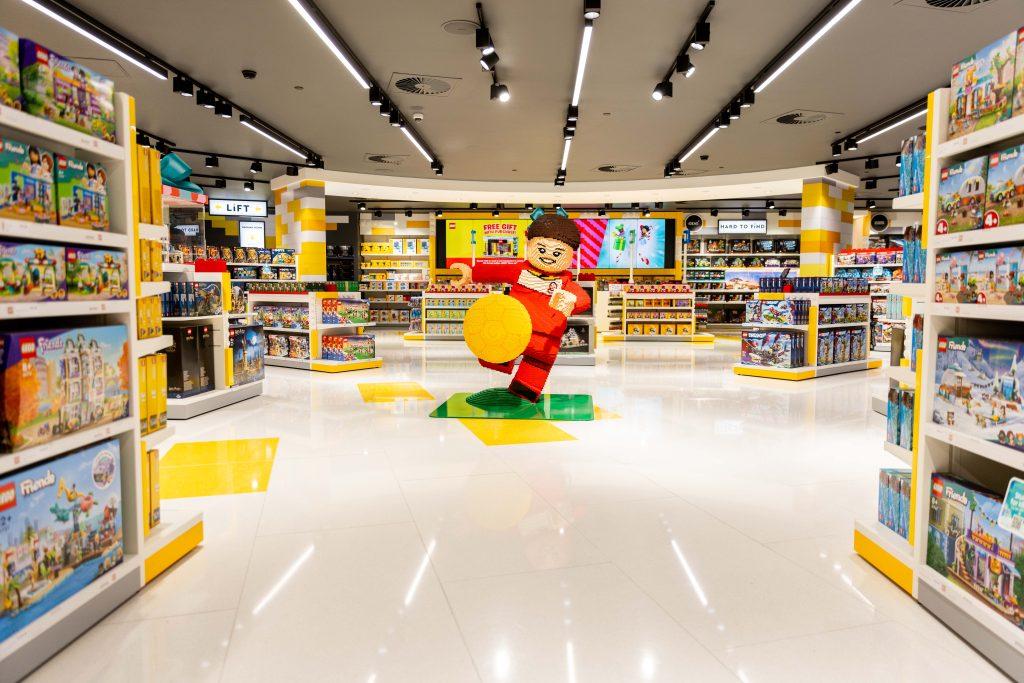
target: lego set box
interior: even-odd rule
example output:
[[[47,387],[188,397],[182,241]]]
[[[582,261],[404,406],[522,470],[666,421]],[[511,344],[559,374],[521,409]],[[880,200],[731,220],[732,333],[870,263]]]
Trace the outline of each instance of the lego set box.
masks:
[[[0,241],[0,302],[23,302],[60,301],[67,299],[67,287],[65,263],[65,248],[60,246]]]
[[[969,590],[1018,628],[1024,626],[1021,604],[1024,600],[1024,587],[1021,582],[1021,572],[1024,567],[1024,538],[1012,534],[997,523],[1002,503],[1002,496],[971,483],[945,474],[934,473],[931,480],[928,535],[926,561],[929,566],[950,581]]]
[[[128,271],[127,254],[123,251],[68,247],[66,252],[68,295],[68,300],[115,300],[128,298]]]
[[[4,137],[0,143],[0,217],[9,218],[31,222],[56,223],[54,188],[54,154],[40,147]]]
[[[981,228],[986,198],[986,182],[988,162],[988,156],[981,156],[941,169],[938,190],[938,210],[939,218],[936,224],[936,233],[941,234],[962,232]]]
[[[0,388],[4,409],[0,422],[0,453],[40,444],[73,431],[128,417],[129,407],[130,363],[126,328],[123,324],[99,327],[0,333]]]
[[[1018,31],[1013,31],[953,65],[950,90],[948,138],[953,139],[998,123],[1011,117],[1013,110],[1014,82]]]
[[[1008,225],[1024,223],[1024,145],[1019,145],[990,155],[988,165],[986,206],[983,221],[983,228],[987,229]]]
[[[932,421],[981,439],[1024,451],[1024,407],[1021,394],[1024,375],[1024,342],[966,337],[939,336],[934,380]]]
[[[327,360],[342,361],[365,360],[373,359],[375,355],[375,338],[371,335],[325,335],[322,339],[322,359]]]
[[[18,37],[0,26],[0,105],[21,109],[21,86],[20,81]]]
[[[0,642],[7,640],[122,562],[124,556],[122,514],[122,485],[119,440],[104,441],[0,478]]]
[[[1008,247],[939,253],[936,258],[936,278],[935,301],[941,303],[960,303],[1002,305],[1024,305],[1024,246],[1015,245]]]
[[[229,340],[232,357],[233,385],[240,385],[258,381],[264,379],[264,369],[265,343],[261,325],[233,326],[229,327]]]
[[[802,333],[743,330],[741,341],[741,362],[745,364],[765,367],[788,368],[794,368],[804,366],[804,336]]]
[[[164,323],[164,332],[172,336],[172,346],[167,349],[167,394],[169,398],[183,398],[214,389],[214,332],[212,326],[181,323]]]
[[[58,219],[61,225],[90,229],[108,230],[110,226],[106,183],[108,176],[106,169],[100,164],[80,160],[62,155],[57,155],[56,176]]]

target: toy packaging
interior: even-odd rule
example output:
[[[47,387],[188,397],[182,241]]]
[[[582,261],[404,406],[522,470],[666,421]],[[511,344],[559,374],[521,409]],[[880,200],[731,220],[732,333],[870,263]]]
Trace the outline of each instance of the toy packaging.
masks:
[[[0,26],[0,103],[4,106],[21,109],[21,83],[18,59],[18,37]]]
[[[288,351],[287,356],[296,359],[310,359],[310,347],[308,337],[304,335],[288,335]]]
[[[7,242],[0,241],[0,302],[17,302],[58,301],[67,299],[67,290],[64,247],[39,244]]]
[[[165,323],[164,329],[172,338],[172,346],[167,349],[167,395],[171,398],[182,398],[201,393],[204,389],[203,375],[207,372],[201,365],[199,350],[199,326],[186,324]],[[209,380],[204,383],[209,389]],[[212,372],[212,366],[208,369]]]
[[[149,395],[147,386],[146,357],[144,356],[137,359],[137,368],[138,384],[137,388],[139,407],[139,422],[141,434],[145,435],[149,433]]]
[[[950,337],[940,336],[933,385],[934,397],[932,418],[933,422],[981,439],[1024,451],[1024,405],[1022,401],[1022,381],[1024,377],[1024,342],[966,337]]]
[[[223,307],[221,293],[221,283],[211,282],[194,282],[195,302],[195,311],[194,315],[202,316],[219,315],[223,312]]]
[[[126,251],[79,248],[70,246],[66,249],[68,298],[73,301],[96,300],[128,299],[128,268]]]
[[[1017,31],[1016,51],[1013,100],[1012,111],[1012,116],[1016,116],[1024,113],[1024,27]]]
[[[283,357],[288,357],[288,336],[280,334],[266,334],[266,345],[267,349],[266,356]]]
[[[888,468],[879,470],[878,491],[878,521],[905,539],[908,537],[911,481],[911,472],[907,469],[893,469]]]
[[[1009,225],[1024,223],[1024,146],[1013,146],[1008,149],[989,155],[986,204],[983,220],[983,228],[988,229]]]
[[[111,439],[66,454],[58,458],[0,477],[0,583],[7,591],[0,617],[0,643],[5,641],[119,564],[123,559],[121,455],[119,440]]]
[[[803,335],[789,332],[776,332],[743,330],[741,340],[741,363],[765,367],[790,368],[804,366],[803,341]]]
[[[22,38],[19,42],[19,63],[21,75],[23,106],[28,113],[48,119],[88,134],[115,143],[115,128],[113,100],[113,81],[30,40]]]
[[[936,258],[936,276],[935,301],[941,303],[955,303],[1017,305],[1024,304],[1024,246],[1015,246],[965,251],[952,251],[938,254]]]
[[[913,434],[914,404],[915,391],[909,389],[905,390],[901,389],[898,415],[899,427],[899,431],[897,444],[902,448],[908,450],[912,450]]]
[[[949,107],[948,139],[953,139],[993,125],[1010,117],[1012,112],[1013,84],[1018,31],[1004,36],[953,66]]]
[[[58,220],[61,225],[88,229],[109,230],[109,217],[107,191],[106,185],[108,176],[106,170],[101,164],[83,161],[62,155],[57,155],[56,174]]]
[[[122,325],[111,326],[0,333],[0,387],[4,408],[0,421],[0,451],[7,452],[38,444],[80,429],[113,421],[128,416],[129,366],[122,360],[128,356],[126,327]]]
[[[817,366],[833,364],[834,352],[834,333],[829,330],[817,332]]]
[[[4,137],[0,151],[0,216],[29,222],[56,223],[54,188],[54,154],[44,149]]]
[[[1019,628],[1023,627],[1021,608],[1018,604],[1021,576],[1016,564],[1018,553],[1013,551],[1022,542],[997,523],[1002,503],[1002,496],[967,481],[946,474],[934,473],[931,479],[926,564],[951,582],[972,591],[979,600],[993,607],[995,611]]]
[[[375,355],[375,338],[371,335],[327,335],[322,338],[322,356],[324,360],[346,361],[374,359]]]
[[[229,329],[229,341],[232,353],[233,385],[247,384],[264,379],[264,369],[263,358],[265,354],[265,342],[261,326],[253,325],[237,326],[233,325]]]
[[[986,194],[986,181],[988,166],[988,156],[981,156],[943,168],[940,173],[938,205],[938,220],[936,224],[936,233],[941,234],[962,232],[981,228]]]

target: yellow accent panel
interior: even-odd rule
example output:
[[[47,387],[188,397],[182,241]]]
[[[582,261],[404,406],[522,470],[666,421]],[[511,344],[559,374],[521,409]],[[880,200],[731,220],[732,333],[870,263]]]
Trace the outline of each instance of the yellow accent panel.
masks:
[[[327,225],[325,221],[320,219],[306,218],[301,219],[298,225],[302,232],[316,231],[317,232],[326,232],[327,228]]]
[[[224,348],[225,374],[225,385],[229,387],[233,386],[233,349],[229,348]],[[230,311],[230,308],[226,309]]]
[[[924,159],[924,176],[922,189],[924,199],[922,217],[922,226],[929,226],[929,228],[921,231],[922,248],[928,248],[928,236],[930,232],[930,207],[931,186],[934,181],[931,172],[931,162],[934,146],[934,133],[932,122],[935,109],[935,91],[928,94],[928,105],[926,117],[926,143]]]
[[[782,293],[772,293],[762,292],[757,294],[757,299],[763,301],[779,301],[784,300],[786,294]]]
[[[830,265],[826,263],[822,264],[801,264],[799,271],[799,275],[803,277],[828,277],[830,274]]]
[[[746,367],[734,366],[734,374],[745,376],[749,376],[796,381],[812,378],[816,372],[812,369],[797,373],[791,372],[785,372],[769,368]]]
[[[778,219],[778,226],[781,228],[801,228],[801,219]]]
[[[382,367],[384,359],[376,358],[365,360],[359,363],[354,363],[347,365],[334,365],[317,363],[315,361],[311,363],[311,370],[329,373],[338,373],[356,370],[377,368]]]
[[[853,213],[849,211],[841,211],[841,220],[843,224],[852,224],[853,220]]]
[[[621,415],[612,411],[603,409],[598,406],[594,406],[594,416],[595,420],[621,419]]]
[[[274,202],[276,206],[276,204],[280,204],[283,195],[287,188],[280,188],[273,191]]]
[[[340,228],[339,227],[340,224],[336,223],[332,223],[328,222],[325,229],[328,231],[336,231]]]
[[[540,420],[465,419],[464,419],[458,420],[487,446],[511,445],[566,441],[576,440],[575,438],[551,422]]]
[[[258,492],[266,491],[276,454],[278,443],[277,437],[249,439],[177,443],[161,460],[161,498],[166,499]]]
[[[201,520],[158,551],[146,559],[144,565],[144,583],[149,583],[202,542],[204,538],[204,531],[203,522]]]
[[[852,202],[855,200],[856,192],[856,188],[847,188],[842,191],[842,199],[847,202]]]
[[[225,235],[230,236],[239,236],[239,228],[238,223],[234,223],[229,225],[224,228]]]
[[[325,181],[315,180],[303,180],[299,182],[299,187],[325,187]]]
[[[398,399],[417,399],[433,400],[434,398],[419,382],[380,382],[378,383],[361,383],[357,385],[363,400],[367,403],[378,403],[393,402]]]
[[[840,235],[839,231],[823,229],[808,229],[802,231],[800,235],[801,243],[808,242],[819,242],[829,244],[836,244],[840,239]]]
[[[817,357],[817,345],[818,341],[817,334],[818,316],[819,306],[810,306],[808,317],[808,328],[805,341],[806,346],[805,355],[805,359],[814,359],[815,364]]]
[[[422,220],[409,220],[405,222],[407,228],[416,229],[425,229],[430,227],[430,222]]]
[[[298,276],[311,275],[326,276],[326,244],[318,242],[305,242],[301,244],[302,250],[298,258]]]
[[[913,570],[898,560],[870,539],[855,530],[854,535],[854,548],[857,553],[910,595],[913,593]]]
[[[920,450],[919,435],[921,427],[922,411],[922,404],[918,398],[922,395],[922,358],[923,350],[918,349],[916,353],[915,374],[915,401],[913,419],[911,479],[910,503],[908,529],[908,538],[914,539],[915,527],[917,498],[918,494],[917,487],[913,483],[917,482],[917,472],[919,465],[919,458]]]
[[[412,332],[408,332],[403,335],[403,339],[406,341],[423,341],[425,337],[424,333],[420,332],[418,333]]]

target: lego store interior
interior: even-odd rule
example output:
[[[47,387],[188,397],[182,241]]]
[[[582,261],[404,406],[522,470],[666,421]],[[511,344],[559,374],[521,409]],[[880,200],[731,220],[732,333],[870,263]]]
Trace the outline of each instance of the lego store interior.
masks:
[[[0,0],[0,683],[503,682],[687,681],[748,683],[1024,681],[1024,2],[1016,0],[655,0]]]

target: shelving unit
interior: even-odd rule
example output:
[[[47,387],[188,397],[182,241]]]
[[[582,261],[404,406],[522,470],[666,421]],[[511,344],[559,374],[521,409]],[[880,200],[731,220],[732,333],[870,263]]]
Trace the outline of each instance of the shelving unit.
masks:
[[[409,327],[413,321],[413,302],[385,302],[378,297],[377,292],[392,293],[417,293],[428,286],[432,278],[432,259],[434,248],[433,219],[421,223],[397,218],[393,220],[377,220],[364,216],[360,224],[359,265],[359,280],[371,304],[371,321],[383,327]],[[383,289],[371,289],[378,282]],[[402,285],[413,289],[398,290]]]
[[[377,356],[371,359],[342,361],[322,359],[323,336],[334,333],[362,334],[365,328],[374,326],[374,323],[323,323],[323,301],[332,299],[362,300],[358,292],[332,292],[312,291],[308,292],[274,294],[249,293],[246,313],[249,319],[256,320],[255,310],[261,304],[297,305],[306,307],[310,328],[264,327],[264,334],[309,335],[309,358],[296,358],[273,355],[267,354],[264,359],[266,365],[310,370],[320,372],[333,373],[382,367],[384,360]]]
[[[892,203],[892,209],[895,211],[921,211],[923,207],[924,193],[914,193],[916,194],[907,195],[893,198]]]
[[[811,293],[759,293],[755,296],[761,301],[800,300],[809,300],[808,323],[804,325],[781,325],[757,323],[748,323],[743,326],[765,329],[787,329],[801,332],[805,338],[805,365],[793,368],[763,366],[746,364],[741,362],[734,365],[733,370],[736,375],[796,381],[877,368],[881,366],[881,360],[873,358],[856,359],[851,361],[821,365],[817,364],[818,331],[824,329],[853,328],[869,328],[868,321],[819,325],[819,310],[821,306],[844,304],[870,304],[870,297],[866,295],[826,295]]]
[[[431,291],[427,290],[423,294],[421,302],[422,333],[425,340],[444,340],[463,339],[462,328],[464,313],[478,300],[487,295],[490,291],[456,292]],[[441,317],[449,314],[454,317]],[[461,318],[456,316],[461,312]]]
[[[708,333],[700,333],[696,331],[697,322],[695,300],[695,293],[691,291],[684,291],[677,286],[666,292],[650,292],[644,285],[622,285],[621,292],[620,331],[611,331],[602,336],[605,341],[666,341],[709,343],[714,341],[715,335]],[[653,300],[680,302],[677,304],[647,306],[641,302]],[[654,313],[656,317],[648,317],[643,311]],[[655,327],[659,330],[657,334],[647,332]],[[678,313],[682,315],[672,317],[671,313]]]

